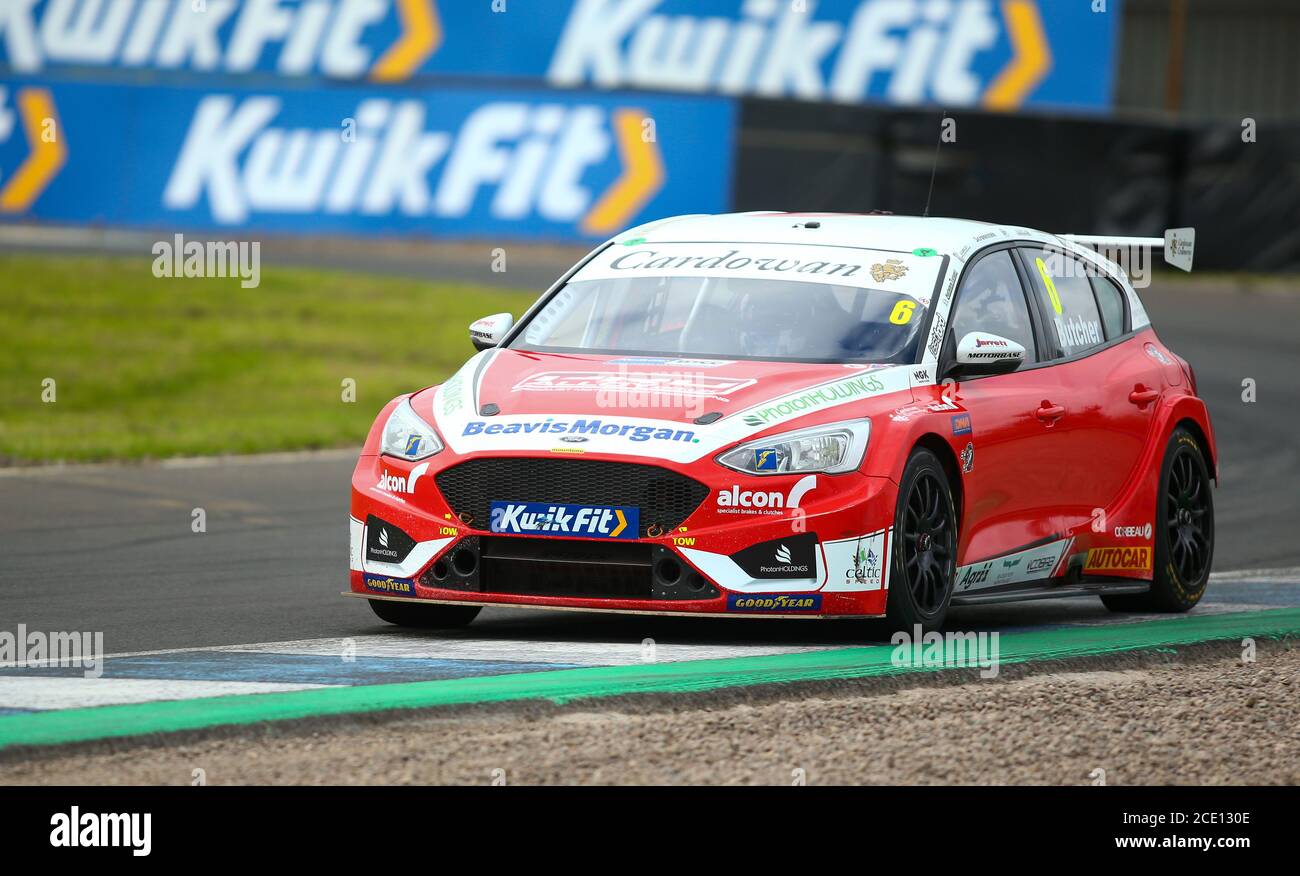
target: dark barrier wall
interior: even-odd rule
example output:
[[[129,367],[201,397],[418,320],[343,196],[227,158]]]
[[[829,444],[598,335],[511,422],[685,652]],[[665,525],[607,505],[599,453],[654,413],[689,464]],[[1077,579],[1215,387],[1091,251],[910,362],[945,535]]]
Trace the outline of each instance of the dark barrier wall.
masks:
[[[735,166],[734,206],[738,210],[864,211],[875,209],[919,215],[925,208],[933,165],[935,172],[929,214],[1020,224],[1051,231],[1156,236],[1169,227],[1196,226],[1198,270],[1300,271],[1300,125],[1259,127],[1254,142],[1243,142],[1241,126],[1185,125],[960,112],[951,116],[954,142],[943,142],[935,162],[941,119],[940,112],[812,105],[783,101],[743,100]]]
[[[1287,126],[1260,126],[1256,143],[1243,143],[1239,128],[1232,125],[1193,128],[1189,139],[1185,174],[1179,182],[1186,224],[1198,226],[1196,258],[1202,269],[1300,272],[1300,123]]]

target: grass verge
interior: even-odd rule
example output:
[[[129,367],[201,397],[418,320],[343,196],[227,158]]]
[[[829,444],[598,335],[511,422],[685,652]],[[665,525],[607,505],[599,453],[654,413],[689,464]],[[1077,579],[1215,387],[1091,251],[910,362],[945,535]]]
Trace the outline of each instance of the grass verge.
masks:
[[[0,256],[0,422],[0,464],[152,458],[223,453],[247,453],[359,445],[379,408],[395,395],[439,382],[474,352],[465,333],[468,323],[485,314],[509,310],[519,316],[537,295],[472,285],[288,268],[264,268],[259,288],[242,289],[237,279],[156,279],[149,260],[118,257],[4,254]],[[355,403],[343,402],[343,380],[355,379]],[[54,402],[44,401],[46,378],[54,380]]]

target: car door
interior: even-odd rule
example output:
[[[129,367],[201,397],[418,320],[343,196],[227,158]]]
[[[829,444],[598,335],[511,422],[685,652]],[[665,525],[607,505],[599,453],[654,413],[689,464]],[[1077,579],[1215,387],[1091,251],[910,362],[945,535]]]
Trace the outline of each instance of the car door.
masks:
[[[1167,384],[1165,369],[1132,332],[1126,297],[1115,283],[1090,263],[1059,250],[1034,246],[1019,249],[1051,347],[1052,369],[1060,386],[1059,396],[1067,408],[1058,424],[1064,443],[1059,484],[1063,512],[1106,528],[1105,511],[1115,503],[1133,477],[1154,420],[1154,408]],[[1115,521],[1129,526],[1147,521]]]
[[[953,437],[963,449],[963,489],[962,534],[957,561],[962,565],[1009,553],[1060,532],[1053,511],[1059,470],[1065,447],[1054,417],[1038,414],[1046,399],[1050,406],[1061,401],[1052,367],[1044,367],[1039,320],[1025,289],[1025,277],[1010,244],[979,253],[962,274],[940,360],[940,379],[952,374],[956,342],[971,331],[994,333],[1018,342],[1026,348],[1026,362],[1013,373],[960,379],[944,389],[945,398],[971,415],[968,424],[954,411]]]

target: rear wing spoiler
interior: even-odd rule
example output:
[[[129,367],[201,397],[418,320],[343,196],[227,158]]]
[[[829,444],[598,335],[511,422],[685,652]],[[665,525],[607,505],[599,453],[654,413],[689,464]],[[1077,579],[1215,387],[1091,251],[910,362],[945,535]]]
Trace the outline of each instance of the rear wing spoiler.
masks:
[[[1166,230],[1163,237],[1122,237],[1118,236],[1062,234],[1057,236],[1065,240],[1089,246],[1096,250],[1144,247],[1152,248],[1162,247],[1165,262],[1174,267],[1190,272],[1192,268],[1195,236],[1195,228],[1175,228]]]

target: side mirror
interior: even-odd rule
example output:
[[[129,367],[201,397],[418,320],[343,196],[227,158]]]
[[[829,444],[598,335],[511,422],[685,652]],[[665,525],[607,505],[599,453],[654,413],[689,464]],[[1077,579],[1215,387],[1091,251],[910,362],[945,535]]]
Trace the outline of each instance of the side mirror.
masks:
[[[1017,369],[1025,360],[1025,348],[1015,341],[989,333],[971,332],[961,338],[956,348],[956,362],[948,372],[955,376],[978,376],[1008,373]]]
[[[476,349],[481,351],[497,346],[514,324],[513,316],[509,313],[500,313],[484,317],[472,323],[469,327],[470,340]]]

